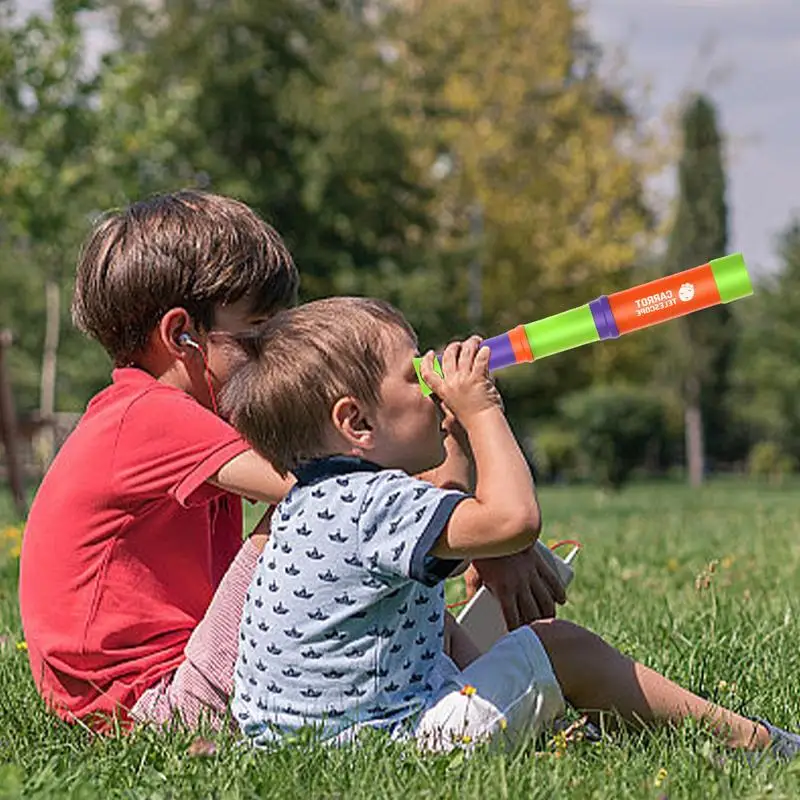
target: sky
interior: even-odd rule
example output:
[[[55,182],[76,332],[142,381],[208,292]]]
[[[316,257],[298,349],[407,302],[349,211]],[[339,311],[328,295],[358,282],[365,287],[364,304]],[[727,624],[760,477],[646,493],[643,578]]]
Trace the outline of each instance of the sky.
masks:
[[[582,0],[591,34],[607,50],[609,68],[620,66],[640,109],[657,125],[690,91],[707,91],[716,103],[727,144],[731,241],[730,252],[741,251],[753,271],[772,270],[778,265],[775,249],[776,236],[787,226],[793,213],[800,214],[800,0]],[[95,51],[109,40],[96,27],[97,19],[90,19],[89,51]],[[22,14],[48,9],[50,0],[18,0],[18,9]],[[675,192],[673,170],[656,183],[659,193]]]
[[[717,105],[727,146],[731,240],[730,251],[741,251],[752,270],[772,270],[778,265],[774,239],[788,224],[793,212],[800,214],[800,0],[587,0],[589,29],[611,57],[617,50],[623,53],[623,72],[631,84],[651,87],[645,111],[654,119],[662,119],[666,110],[676,107],[690,91],[707,91]],[[675,190],[674,171],[663,182]]]

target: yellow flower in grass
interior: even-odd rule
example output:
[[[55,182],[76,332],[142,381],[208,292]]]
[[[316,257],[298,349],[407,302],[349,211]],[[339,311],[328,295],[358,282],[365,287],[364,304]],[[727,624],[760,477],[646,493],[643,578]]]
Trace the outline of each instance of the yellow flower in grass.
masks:
[[[23,530],[21,526],[7,526],[0,530],[0,543],[6,550],[7,554],[13,558],[20,557],[22,536]]]
[[[553,737],[550,743],[554,757],[559,758],[565,754],[568,744],[568,739],[564,731],[558,731]]]
[[[655,777],[654,782],[654,787],[658,788],[661,787],[664,782],[668,777],[668,773],[666,769],[662,767],[658,771]]]
[[[25,641],[19,641],[16,645],[17,650],[23,652],[27,652],[28,648],[27,642]]]

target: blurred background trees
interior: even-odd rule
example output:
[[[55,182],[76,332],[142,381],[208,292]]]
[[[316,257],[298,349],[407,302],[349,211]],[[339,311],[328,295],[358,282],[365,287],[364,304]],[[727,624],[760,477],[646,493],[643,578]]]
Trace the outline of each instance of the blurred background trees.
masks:
[[[674,220],[661,220],[648,203],[647,181],[665,166],[663,150],[650,138],[622,88],[603,76],[603,55],[586,30],[576,4],[567,0],[439,0],[246,0],[212,3],[195,0],[55,0],[50,14],[21,17],[10,0],[0,0],[0,323],[15,334],[9,364],[19,416],[47,418],[55,411],[80,412],[91,395],[109,381],[106,355],[73,331],[68,313],[76,251],[92,220],[104,210],[157,191],[193,186],[237,196],[252,205],[284,234],[301,268],[303,299],[334,293],[379,294],[400,306],[417,328],[424,348],[476,330],[488,336],[665,273],[687,268],[727,252],[724,144],[712,98],[693,97],[684,110],[679,194]],[[780,245],[786,269],[758,286],[756,298],[611,343],[589,347],[498,375],[513,423],[544,478],[599,480],[616,487],[639,471],[659,474],[695,453],[693,478],[703,476],[705,455],[714,469],[755,463],[749,450],[759,444],[756,462],[784,470],[800,455],[800,406],[795,396],[798,345],[792,333],[794,287],[800,280],[800,226],[794,223]],[[87,59],[85,21],[89,11],[107,27],[109,46],[97,63]],[[665,254],[661,252],[663,225],[671,225]]]

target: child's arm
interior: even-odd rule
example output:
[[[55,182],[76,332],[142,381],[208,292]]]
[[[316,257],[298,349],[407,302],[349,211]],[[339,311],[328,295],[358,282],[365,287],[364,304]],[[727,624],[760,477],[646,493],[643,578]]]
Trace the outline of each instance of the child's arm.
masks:
[[[557,604],[563,604],[566,600],[564,588],[555,573],[539,554],[535,547],[529,547],[519,552],[507,556],[475,559],[468,565],[464,560],[464,576],[468,599],[472,597],[481,585],[486,585],[501,604],[509,630],[537,619],[555,617]],[[474,459],[467,435],[462,426],[448,410],[443,425],[449,434],[445,441],[446,458],[442,465],[418,477],[439,487],[473,494],[475,487]]]
[[[221,467],[214,475],[209,478],[208,482],[218,487],[253,500],[274,504],[280,502],[296,481],[290,474],[282,478],[271,464],[253,450],[249,449],[233,458]]]
[[[518,552],[531,545],[537,538],[540,528],[540,511],[530,470],[503,413],[500,397],[488,374],[489,348],[479,349],[479,339],[473,338],[462,344],[450,344],[442,356],[444,380],[433,371],[433,353],[427,354],[421,365],[422,377],[454,414],[467,432],[474,457],[477,478],[474,496],[463,501],[455,507],[443,532],[430,552],[436,556],[447,559],[496,557]]]

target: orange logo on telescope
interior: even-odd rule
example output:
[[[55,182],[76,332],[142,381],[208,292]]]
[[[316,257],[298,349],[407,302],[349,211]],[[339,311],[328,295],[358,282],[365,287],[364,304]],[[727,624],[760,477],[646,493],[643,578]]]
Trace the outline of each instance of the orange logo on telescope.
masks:
[[[620,335],[721,303],[719,292],[710,265],[701,266],[610,295],[608,299]]]

